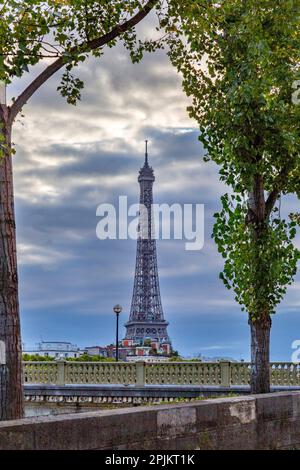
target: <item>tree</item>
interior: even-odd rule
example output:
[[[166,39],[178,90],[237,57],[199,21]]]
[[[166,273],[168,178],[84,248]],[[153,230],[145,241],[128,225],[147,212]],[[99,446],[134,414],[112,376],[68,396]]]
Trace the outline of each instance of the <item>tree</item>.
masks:
[[[12,167],[12,157],[13,153],[11,137],[13,123],[27,101],[50,77],[60,69],[64,69],[59,90],[69,103],[75,104],[80,97],[80,92],[83,87],[83,82],[72,74],[73,69],[91,53],[98,58],[102,55],[104,46],[113,47],[120,39],[129,51],[133,62],[140,58],[141,51],[135,49],[136,41],[135,26],[146,17],[153,7],[160,4],[159,0],[116,0],[108,2],[104,0],[49,0],[45,1],[35,0],[8,0],[1,2],[0,13],[0,183],[0,340],[6,354],[6,363],[0,366],[0,421],[23,417],[22,365],[18,293],[18,283]],[[45,63],[45,68],[15,100],[8,107],[5,97],[6,88],[16,77],[20,77],[31,68],[41,63]],[[45,58],[49,62],[42,62]]]
[[[162,22],[167,31],[172,32],[173,36],[169,41],[171,61],[183,75],[183,87],[192,100],[189,110],[190,116],[196,119],[200,127],[200,140],[208,151],[205,160],[210,159],[219,165],[220,178],[232,189],[221,198],[222,210],[215,215],[216,221],[213,231],[213,237],[225,261],[224,269],[220,276],[228,288],[234,288],[236,301],[247,311],[251,333],[251,390],[257,393],[270,392],[269,355],[271,318],[296,273],[300,253],[293,242],[299,222],[299,214],[292,214],[285,220],[280,215],[280,203],[284,196],[291,193],[300,198],[300,107],[297,103],[296,87],[300,76],[300,3],[296,0],[282,0],[275,2],[271,0],[221,0],[214,2],[208,0],[180,1],[170,0],[168,13]]]

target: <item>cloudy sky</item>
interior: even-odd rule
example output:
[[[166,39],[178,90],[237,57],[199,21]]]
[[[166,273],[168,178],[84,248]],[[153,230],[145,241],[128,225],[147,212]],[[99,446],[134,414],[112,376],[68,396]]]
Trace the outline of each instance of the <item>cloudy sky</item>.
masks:
[[[41,340],[70,341],[82,347],[95,344],[106,345],[114,340],[115,322],[111,307],[117,302],[123,305],[122,322],[128,318],[132,293],[136,243],[132,240],[99,240],[96,236],[96,208],[101,203],[116,203],[120,195],[127,195],[131,203],[138,202],[139,192],[137,173],[143,162],[144,139],[149,139],[150,162],[155,171],[154,197],[156,203],[205,203],[205,245],[201,251],[185,251],[185,241],[163,240],[158,242],[158,259],[162,300],[165,317],[170,323],[169,332],[175,349],[185,355],[227,356],[249,359],[249,333],[246,316],[235,303],[233,293],[225,289],[218,277],[223,263],[210,237],[214,213],[219,207],[218,197],[227,190],[219,181],[216,165],[202,162],[203,149],[198,141],[197,125],[186,114],[187,99],[182,91],[180,78],[163,51],[147,56],[140,65],[132,65],[122,45],[112,50],[108,49],[102,59],[88,59],[77,72],[86,84],[78,107],[69,106],[56,92],[60,74],[52,78],[31,100],[25,108],[25,117],[16,124],[13,138],[17,152],[14,163],[20,284],[20,298],[23,340],[28,349]],[[300,278],[299,274],[273,320],[272,347],[272,360],[289,360],[292,352],[291,343],[300,337]],[[9,88],[10,96],[16,96],[28,80],[29,75]],[[292,197],[283,206],[283,211],[298,205]],[[149,31],[152,19],[144,22],[143,31]]]

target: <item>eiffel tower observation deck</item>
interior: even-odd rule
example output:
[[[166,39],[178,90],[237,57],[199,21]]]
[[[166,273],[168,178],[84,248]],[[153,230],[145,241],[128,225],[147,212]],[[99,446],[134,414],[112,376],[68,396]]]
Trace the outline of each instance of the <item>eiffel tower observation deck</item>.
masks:
[[[168,323],[164,318],[161,301],[157,263],[156,242],[154,232],[152,208],[153,200],[153,184],[155,180],[153,169],[149,165],[148,161],[147,140],[144,166],[140,169],[138,179],[140,186],[140,204],[139,235],[137,243],[136,265],[131,310],[129,320],[125,325],[126,329],[126,339],[131,340],[135,343],[142,344],[147,339],[161,343],[171,343],[167,330]]]

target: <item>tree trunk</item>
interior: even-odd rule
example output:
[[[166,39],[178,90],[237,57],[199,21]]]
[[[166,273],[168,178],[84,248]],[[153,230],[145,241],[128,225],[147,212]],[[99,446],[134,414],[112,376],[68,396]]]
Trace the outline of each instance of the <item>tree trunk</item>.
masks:
[[[263,316],[255,321],[249,320],[251,331],[251,392],[256,394],[261,393],[270,393],[270,341],[271,319],[269,315],[267,317]]]
[[[11,147],[11,125],[9,121],[8,108],[0,103],[0,135],[1,139],[0,176],[0,347],[1,351],[0,358],[0,420],[9,420],[23,417],[22,357],[20,327],[18,293],[18,284],[14,204]]]
[[[256,299],[260,306],[254,317],[249,316],[249,323],[251,331],[251,393],[270,393],[270,341],[271,319],[269,313],[269,306],[264,302],[260,298]],[[256,173],[253,179],[253,187],[249,193],[248,206],[248,213],[246,219],[246,224],[252,224],[254,231],[253,243],[257,250],[257,256],[253,261],[253,269],[256,274],[256,281],[253,286],[254,296],[256,296],[260,289],[261,283],[265,282],[263,270],[268,268],[261,262],[260,252],[265,228],[266,218],[266,207],[264,195],[264,187],[262,175]]]

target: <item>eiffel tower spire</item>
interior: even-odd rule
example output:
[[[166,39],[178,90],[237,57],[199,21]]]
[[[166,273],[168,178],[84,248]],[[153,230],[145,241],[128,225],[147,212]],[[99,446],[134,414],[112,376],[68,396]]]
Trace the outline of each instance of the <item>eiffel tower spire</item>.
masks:
[[[148,168],[148,140],[145,140],[145,161],[144,166],[147,166]]]
[[[156,241],[154,235],[152,215],[153,193],[152,189],[155,179],[153,169],[149,166],[148,159],[148,142],[146,139],[145,144],[145,159],[144,166],[140,169],[138,179],[140,186],[140,203],[146,210],[143,217],[141,209],[140,214],[140,224],[139,236],[137,243],[136,263],[133,293],[129,321],[125,324],[126,328],[126,339],[130,339],[137,343],[142,343],[146,337],[154,341],[171,343],[167,331],[168,322],[164,320],[163,310],[161,302],[157,262],[156,245]],[[140,235],[145,233],[149,236]]]

